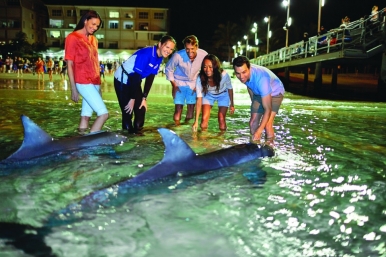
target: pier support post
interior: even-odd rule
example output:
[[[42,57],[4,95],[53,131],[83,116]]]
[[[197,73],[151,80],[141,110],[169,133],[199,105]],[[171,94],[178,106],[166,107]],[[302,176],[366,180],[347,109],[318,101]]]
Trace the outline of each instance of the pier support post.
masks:
[[[382,100],[386,100],[386,50],[382,55],[382,59],[380,71],[378,81],[378,95],[381,101]]]
[[[285,70],[285,75],[284,73],[285,81],[285,87],[288,88],[289,86],[290,78],[290,74],[289,67],[286,67]]]
[[[314,87],[317,88],[318,88],[322,86],[322,67],[321,62],[316,62],[315,66],[315,70]]]
[[[307,66],[303,68],[304,73],[303,88],[304,89],[306,89],[308,85],[308,79],[309,71],[309,67]]]
[[[331,86],[332,90],[335,91],[337,87],[337,77],[338,69],[335,65],[333,68],[332,66]]]

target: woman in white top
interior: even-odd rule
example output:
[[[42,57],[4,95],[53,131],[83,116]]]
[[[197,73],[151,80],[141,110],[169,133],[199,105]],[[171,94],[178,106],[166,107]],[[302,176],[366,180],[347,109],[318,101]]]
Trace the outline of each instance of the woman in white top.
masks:
[[[233,114],[235,110],[233,99],[233,89],[230,77],[222,68],[219,60],[215,55],[209,54],[202,60],[200,73],[196,81],[196,91],[197,97],[195,122],[192,127],[193,131],[197,131],[199,117],[202,109],[201,130],[207,130],[210,116],[210,112],[214,102],[218,101],[218,117],[219,129],[224,132],[227,128],[226,123],[226,114],[230,106],[230,114]]]

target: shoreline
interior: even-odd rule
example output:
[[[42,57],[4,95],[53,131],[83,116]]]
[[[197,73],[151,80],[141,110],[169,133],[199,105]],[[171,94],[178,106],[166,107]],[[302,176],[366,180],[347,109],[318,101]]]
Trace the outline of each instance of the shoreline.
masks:
[[[332,74],[322,74],[322,86],[318,87],[314,86],[314,80],[315,74],[308,74],[308,82],[306,88],[304,85],[304,73],[290,73],[290,81],[285,87],[285,91],[298,95],[324,99],[338,100],[379,101],[385,101],[385,95],[379,92],[378,83],[378,75],[374,74],[348,73],[344,73],[338,74],[337,85],[334,89],[331,85]],[[17,77],[17,73],[0,73],[0,80],[4,80],[13,83],[18,83],[17,80],[26,80],[39,82],[37,74],[33,75],[33,73],[24,73],[22,77]],[[166,76],[159,73],[155,78],[153,84],[166,85],[170,85],[170,82],[166,78]],[[233,83],[235,88],[243,86],[233,74],[233,69],[225,69],[231,77]],[[114,74],[105,74],[105,80],[102,79],[101,85],[112,84],[114,83]],[[53,83],[62,82],[61,78],[59,74],[53,74]],[[40,83],[49,83],[48,74],[44,74],[44,81],[40,80]],[[277,74],[282,81],[285,81],[283,72]],[[67,77],[65,81],[69,82]]]

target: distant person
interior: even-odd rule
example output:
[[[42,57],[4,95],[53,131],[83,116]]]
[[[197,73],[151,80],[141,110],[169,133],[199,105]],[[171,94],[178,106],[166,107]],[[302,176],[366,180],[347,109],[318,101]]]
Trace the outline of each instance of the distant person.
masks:
[[[49,77],[49,81],[52,82],[52,75],[54,71],[54,62],[50,56],[49,59],[47,62],[47,70]]]
[[[108,61],[105,67],[107,67],[107,69],[106,70],[108,75],[111,75],[113,70],[113,63],[110,61]]]
[[[309,39],[308,32],[304,32],[303,37],[303,48],[305,52],[308,52],[309,48]]]
[[[60,75],[63,67],[63,57],[60,57],[58,63],[58,72]]]
[[[180,50],[173,54],[173,55],[167,63],[165,69],[166,78],[171,82],[172,88],[172,95],[174,100],[175,108],[173,118],[176,125],[180,125],[180,122],[184,104],[187,103],[187,112],[185,122],[187,122],[194,117],[194,109],[196,101],[196,97],[195,86],[197,77],[201,67],[202,59],[209,53],[199,48],[199,42],[196,36],[190,35],[183,40],[184,47],[185,49]]]
[[[233,99],[233,89],[230,77],[226,71],[221,66],[219,59],[215,55],[209,54],[203,58],[200,72],[196,82],[196,91],[197,97],[195,121],[193,125],[193,131],[197,131],[199,117],[202,109],[202,117],[200,126],[203,131],[207,129],[211,110],[216,101],[218,104],[218,123],[220,131],[226,131],[227,127],[226,122],[226,115],[229,107],[231,115],[235,111]]]
[[[270,70],[265,67],[251,64],[248,58],[244,56],[239,56],[233,60],[233,67],[237,78],[246,85],[252,101],[251,106],[251,116],[249,124],[250,128],[250,132],[252,136],[252,140],[260,140],[263,131],[265,131],[266,140],[273,140],[274,136],[274,130],[273,125],[275,117],[281,105],[285,92],[283,84],[277,76]]]
[[[323,35],[327,33],[325,28],[323,27],[325,26],[321,26],[320,29],[320,35]]]
[[[142,48],[138,50],[119,66],[114,75],[114,84],[115,90],[119,103],[122,115],[122,129],[127,131],[132,134],[139,135],[143,135],[142,131],[145,120],[145,115],[147,108],[147,103],[146,101],[155,77],[158,73],[158,71],[164,58],[166,58],[175,50],[176,42],[173,37],[167,35],[162,37],[156,45]],[[143,78],[146,78],[143,91],[141,86]],[[132,120],[134,115],[134,122]]]
[[[10,73],[11,66],[10,68],[11,60],[11,59],[8,55],[6,59],[5,60],[5,65],[6,65],[5,69],[6,67],[5,71],[6,73]]]
[[[17,75],[18,73],[17,77],[23,77],[24,62],[22,58],[20,57],[19,56],[16,62],[17,66]]]
[[[102,76],[103,77],[103,81],[107,81],[105,79],[105,66],[103,62],[101,60],[99,64],[100,68],[100,76],[102,80]]]
[[[38,76],[38,79],[39,81],[41,76],[43,82],[44,80],[44,66],[45,64],[41,57],[38,57],[38,59],[35,63],[35,72],[36,72]]]
[[[80,134],[85,134],[89,126],[89,122],[93,112],[97,112],[97,117],[91,127],[90,132],[100,131],[109,116],[108,111],[102,98],[100,86],[101,82],[99,71],[98,48],[98,42],[96,38],[93,34],[99,29],[102,24],[102,20],[99,14],[93,10],[89,10],[83,14],[73,32],[66,37],[65,44],[65,59],[67,62],[68,75],[71,86],[71,98],[76,104],[79,100],[79,95],[82,95],[82,107],[80,121],[78,129]]]
[[[67,72],[67,63],[64,59],[62,62],[62,64],[60,74],[62,82],[63,81],[65,81]],[[60,58],[63,59],[62,57]]]
[[[378,10],[378,6],[376,5],[375,4],[372,8],[372,9],[370,17],[370,24],[368,25],[369,27],[370,35],[372,35],[374,31],[374,30],[377,26],[377,24],[379,20]]]
[[[379,20],[378,11],[378,6],[376,5],[375,4],[372,8],[371,14],[370,17],[370,22],[374,23],[378,21]]]
[[[342,18],[340,27],[341,29],[345,29],[349,24],[350,22],[350,18],[348,16],[344,16],[346,17]]]

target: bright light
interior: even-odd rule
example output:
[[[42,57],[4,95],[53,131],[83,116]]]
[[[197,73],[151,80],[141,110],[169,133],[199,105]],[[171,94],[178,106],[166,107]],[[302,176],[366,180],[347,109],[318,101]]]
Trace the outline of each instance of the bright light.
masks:
[[[252,33],[256,33],[257,31],[257,29],[255,27],[251,29]]]
[[[272,31],[269,31],[268,33],[268,37],[271,38],[272,34]]]
[[[289,1],[285,0],[282,2],[282,4],[285,8],[286,7],[289,5]]]
[[[288,25],[287,23],[288,27],[291,26],[292,22],[292,18],[290,16],[288,19]]]
[[[270,20],[269,19],[268,17],[265,17],[264,20],[266,23]]]
[[[244,34],[244,39],[247,40],[247,36],[245,35]]]

